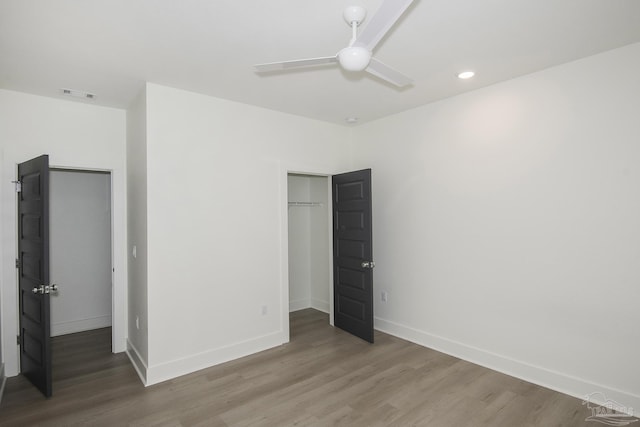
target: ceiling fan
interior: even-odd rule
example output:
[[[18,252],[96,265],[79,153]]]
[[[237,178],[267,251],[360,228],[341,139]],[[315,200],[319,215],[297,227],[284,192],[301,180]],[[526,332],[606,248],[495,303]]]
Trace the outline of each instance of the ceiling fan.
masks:
[[[344,69],[348,71],[365,71],[399,87],[403,87],[412,83],[412,79],[372,57],[372,52],[380,41],[410,5],[414,0],[384,0],[381,6],[362,32],[358,36],[357,29],[364,19],[367,11],[359,6],[351,6],[345,9],[343,16],[352,28],[352,38],[347,46],[333,56],[269,63],[254,65],[257,72],[266,72],[337,63]]]

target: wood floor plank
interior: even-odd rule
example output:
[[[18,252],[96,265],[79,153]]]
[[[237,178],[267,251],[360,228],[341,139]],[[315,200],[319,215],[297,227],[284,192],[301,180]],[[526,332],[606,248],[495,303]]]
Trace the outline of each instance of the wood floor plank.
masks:
[[[157,426],[170,427],[203,426],[422,426],[437,427],[594,426],[584,420],[591,414],[579,400],[376,331],[374,344],[370,344],[328,325],[328,315],[312,310],[302,310],[291,314],[291,343],[145,388],[140,382],[126,355],[110,353],[111,332],[109,328],[54,338],[54,397],[46,399],[22,377],[9,378],[0,410],[0,426]]]

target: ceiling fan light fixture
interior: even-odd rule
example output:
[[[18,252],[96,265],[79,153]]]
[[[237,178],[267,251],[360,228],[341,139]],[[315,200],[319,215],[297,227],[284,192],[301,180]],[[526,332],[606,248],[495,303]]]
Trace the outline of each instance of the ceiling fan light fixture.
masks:
[[[371,53],[367,48],[356,46],[351,46],[343,49],[338,53],[338,57],[340,64],[345,70],[352,71],[362,71],[367,68],[371,59]]]

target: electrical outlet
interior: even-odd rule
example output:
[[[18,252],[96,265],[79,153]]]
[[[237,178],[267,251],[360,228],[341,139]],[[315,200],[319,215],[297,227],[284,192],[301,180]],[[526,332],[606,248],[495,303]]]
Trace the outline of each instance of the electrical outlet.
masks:
[[[381,301],[383,302],[387,302],[388,300],[388,293],[386,291],[382,291],[381,294]]]

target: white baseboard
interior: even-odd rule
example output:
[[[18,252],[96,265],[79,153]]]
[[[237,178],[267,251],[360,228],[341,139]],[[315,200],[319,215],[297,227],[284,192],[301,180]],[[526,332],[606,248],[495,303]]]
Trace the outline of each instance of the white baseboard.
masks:
[[[312,308],[329,314],[330,307],[328,302],[315,299],[303,299],[301,300],[290,301],[289,306],[289,312],[293,312],[305,309]]]
[[[4,363],[0,363],[0,404],[1,404],[3,396],[6,383],[6,380],[4,367]]]
[[[311,303],[310,299],[303,299],[299,300],[294,300],[289,302],[289,312],[290,312],[298,311],[304,309],[311,308]]]
[[[286,342],[286,338],[281,330],[278,332],[220,348],[214,349],[169,362],[153,366],[147,367],[146,380],[146,386],[155,384],[200,370],[249,355],[278,346]]]
[[[96,329],[108,327],[112,326],[112,317],[110,315],[96,317],[55,323],[51,323],[51,336],[56,336],[80,332]]]
[[[640,409],[640,396],[627,392],[550,370],[506,357],[441,337],[437,336],[396,323],[379,318],[374,318],[375,328],[380,331],[473,363],[580,399],[585,399],[593,393],[600,392],[609,400],[613,400],[633,412],[633,408]],[[598,404],[605,404],[608,402],[600,402],[591,398],[591,402]]]
[[[142,357],[136,347],[127,339],[126,342],[126,353],[130,360],[134,368],[138,374],[142,382],[146,387],[147,383],[147,372],[148,368]]]
[[[312,308],[316,310],[321,311],[328,314],[330,311],[330,306],[328,302],[315,299],[311,299],[311,308]]]

